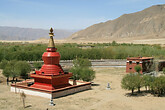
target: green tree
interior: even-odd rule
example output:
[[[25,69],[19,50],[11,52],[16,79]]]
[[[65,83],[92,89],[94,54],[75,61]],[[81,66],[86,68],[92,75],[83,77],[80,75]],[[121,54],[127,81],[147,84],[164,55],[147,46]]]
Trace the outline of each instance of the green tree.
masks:
[[[73,73],[73,77],[72,75],[73,80],[73,84],[76,84],[76,80],[79,80],[80,79],[84,81],[92,81],[95,77],[95,73],[92,69],[91,66],[91,62],[87,59],[78,58],[74,60],[73,61],[73,66],[70,71],[71,72]]]
[[[113,46],[117,45],[116,41],[112,41],[112,46]]]
[[[152,76],[150,75],[143,75],[143,85],[146,89],[146,91],[150,90],[150,87],[153,80],[152,81]],[[147,90],[147,88],[148,88],[148,89]]]
[[[159,97],[160,96],[165,94],[165,76],[158,76],[160,77],[156,77],[153,83],[153,88],[154,94],[157,93]]]
[[[92,81],[95,77],[95,70],[94,72],[92,68],[84,68],[80,71],[82,71],[81,74],[81,79],[84,81],[88,81],[86,82]]]
[[[131,73],[126,75],[125,75],[122,80],[121,83],[121,87],[124,89],[133,91],[132,92],[133,95],[135,89],[137,89],[137,81],[136,83],[137,79],[136,74]]]
[[[15,60],[9,61],[5,61],[5,60],[1,62],[1,67],[3,70],[3,74],[7,79],[7,83],[8,85],[9,77],[13,77],[13,82],[14,80],[14,78],[18,76],[19,76],[19,75],[16,70],[15,65],[16,61]]]
[[[6,60],[2,60],[0,64],[0,69],[4,69],[8,63],[8,61]]]
[[[134,68],[136,72],[140,73],[141,69],[141,66],[140,65],[136,65]]]
[[[6,80],[8,86],[9,78],[11,75],[10,67],[6,66],[3,70],[2,74],[6,77]]]
[[[81,69],[82,71],[81,67],[77,67],[73,66],[70,70],[70,72],[74,73],[73,74],[72,77],[73,81],[73,85],[77,85],[76,80],[79,80],[81,77]]]
[[[73,65],[76,67],[91,67],[92,64],[91,63],[87,58],[83,59],[84,58],[78,58],[74,60],[73,61]]]
[[[10,60],[6,66],[6,68],[7,66],[10,72],[10,76],[13,77],[13,82],[16,76],[17,78],[19,75],[19,74],[16,68],[15,69],[15,65],[17,61],[15,60],[11,60],[11,62]]]
[[[30,64],[25,61],[18,61],[17,63],[16,61],[15,67],[16,71],[19,75],[20,76],[24,79],[26,80],[28,78],[28,74],[26,73],[30,72],[31,68],[31,66],[29,65]]]
[[[140,93],[140,89],[143,85],[143,79],[141,74],[137,74],[135,75],[136,79],[135,81],[136,85],[137,90],[138,88],[138,93]]]
[[[34,62],[33,64],[34,68],[36,68],[38,70],[42,67],[42,63],[40,62]]]

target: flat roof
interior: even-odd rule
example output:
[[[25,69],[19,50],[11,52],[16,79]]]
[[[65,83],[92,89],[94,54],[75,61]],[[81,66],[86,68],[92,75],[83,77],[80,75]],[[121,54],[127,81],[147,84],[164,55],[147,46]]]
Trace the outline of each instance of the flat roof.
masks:
[[[153,57],[128,57],[127,60],[143,60],[154,59]]]

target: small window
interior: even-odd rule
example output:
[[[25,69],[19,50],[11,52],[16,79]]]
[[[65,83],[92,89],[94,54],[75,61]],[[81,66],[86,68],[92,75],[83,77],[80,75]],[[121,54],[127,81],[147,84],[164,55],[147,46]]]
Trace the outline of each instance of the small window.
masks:
[[[129,61],[129,64],[132,64],[132,61]]]
[[[44,74],[44,72],[41,73]]]
[[[131,70],[133,68],[128,68]]]
[[[140,62],[136,62],[137,66],[139,63]]]

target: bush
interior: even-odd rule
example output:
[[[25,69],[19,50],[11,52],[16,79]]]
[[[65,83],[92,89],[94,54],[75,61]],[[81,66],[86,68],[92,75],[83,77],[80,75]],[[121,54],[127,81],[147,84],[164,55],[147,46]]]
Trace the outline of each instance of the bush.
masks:
[[[140,65],[136,65],[134,68],[136,72],[140,73],[141,69],[141,66]]]

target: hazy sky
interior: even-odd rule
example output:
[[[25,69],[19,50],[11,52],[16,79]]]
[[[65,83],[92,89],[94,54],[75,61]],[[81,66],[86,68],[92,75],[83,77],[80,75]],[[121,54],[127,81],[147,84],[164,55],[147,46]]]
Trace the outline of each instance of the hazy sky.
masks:
[[[0,0],[0,26],[11,26],[22,27],[39,28],[48,29],[51,27],[58,29],[83,29],[93,24],[95,24],[101,22],[105,22],[105,21],[114,19],[122,15],[122,14],[131,13],[135,12],[140,11],[153,5],[161,4],[165,4],[165,0]]]

